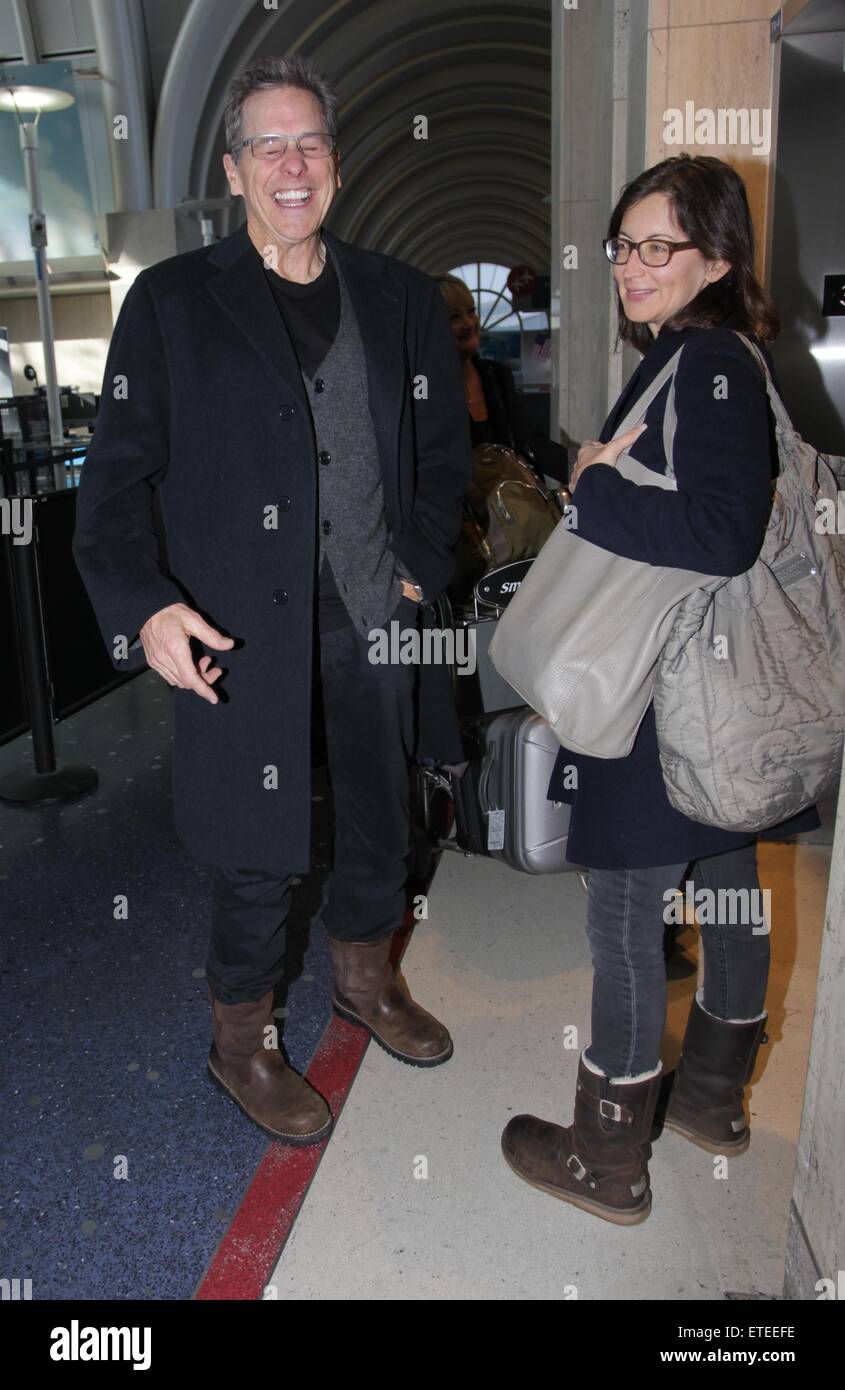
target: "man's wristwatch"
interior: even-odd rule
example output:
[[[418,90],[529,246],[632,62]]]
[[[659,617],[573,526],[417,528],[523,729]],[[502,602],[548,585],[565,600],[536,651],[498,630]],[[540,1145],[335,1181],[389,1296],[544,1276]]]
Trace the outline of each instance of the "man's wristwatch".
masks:
[[[403,593],[407,597],[414,597],[419,604],[423,601],[423,591],[419,584],[403,578],[401,581]],[[409,594],[408,590],[414,591]]]

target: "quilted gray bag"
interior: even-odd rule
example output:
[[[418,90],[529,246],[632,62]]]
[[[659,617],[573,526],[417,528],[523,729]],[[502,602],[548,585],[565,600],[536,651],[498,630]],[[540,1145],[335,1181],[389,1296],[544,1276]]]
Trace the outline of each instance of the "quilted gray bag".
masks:
[[[657,669],[654,702],[661,766],[669,800],[681,813],[699,822],[737,831],[759,831],[789,818],[833,790],[841,767],[845,732],[845,535],[836,529],[839,488],[845,487],[845,459],[820,454],[796,433],[758,349],[740,334],[765,373],[768,397],[774,415],[780,465],[770,520],[758,560],[746,573],[728,580],[714,592],[693,591],[681,604]]]

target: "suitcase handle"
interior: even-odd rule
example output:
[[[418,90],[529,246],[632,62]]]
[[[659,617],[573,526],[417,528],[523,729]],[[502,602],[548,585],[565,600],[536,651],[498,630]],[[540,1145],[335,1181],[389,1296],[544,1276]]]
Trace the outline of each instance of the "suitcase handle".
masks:
[[[489,816],[490,811],[487,805],[487,791],[493,764],[495,760],[496,749],[494,744],[489,746],[489,752],[478,785],[478,798],[480,807],[484,816]]]

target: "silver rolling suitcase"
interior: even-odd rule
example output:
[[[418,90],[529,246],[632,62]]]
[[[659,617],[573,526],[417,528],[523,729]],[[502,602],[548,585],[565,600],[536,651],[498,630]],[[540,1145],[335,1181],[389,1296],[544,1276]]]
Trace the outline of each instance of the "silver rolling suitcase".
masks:
[[[501,860],[520,871],[533,874],[578,871],[566,858],[570,805],[547,800],[547,789],[560,745],[544,718],[524,706],[474,718],[463,726],[468,763],[462,772],[451,773],[458,847],[468,852],[487,855]]]

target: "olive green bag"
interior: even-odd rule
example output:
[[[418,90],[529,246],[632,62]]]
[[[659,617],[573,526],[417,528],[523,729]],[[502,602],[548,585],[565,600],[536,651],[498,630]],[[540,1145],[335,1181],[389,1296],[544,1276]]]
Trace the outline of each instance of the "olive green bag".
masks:
[[[491,569],[518,560],[536,557],[560,520],[562,512],[551,494],[545,490],[534,470],[513,449],[493,444],[481,444],[473,452],[473,474],[466,491],[461,535],[455,549],[457,576],[451,592],[469,594],[477,580]]]

